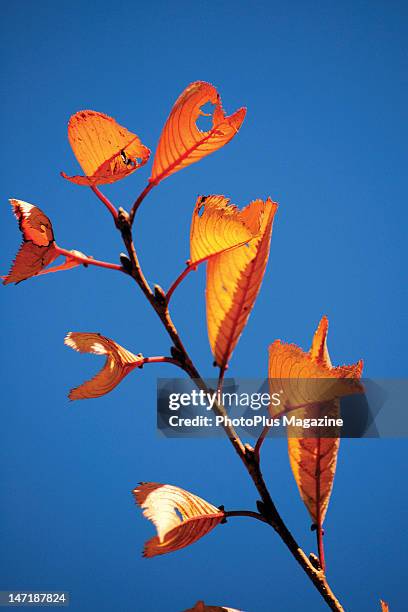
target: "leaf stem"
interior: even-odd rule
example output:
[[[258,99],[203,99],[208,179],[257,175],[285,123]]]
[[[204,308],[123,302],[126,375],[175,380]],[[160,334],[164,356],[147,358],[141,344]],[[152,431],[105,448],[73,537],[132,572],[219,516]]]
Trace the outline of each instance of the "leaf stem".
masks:
[[[260,457],[260,451],[263,443],[268,434],[270,429],[270,425],[265,425],[256,443],[254,448],[254,452],[257,458],[257,459],[259,463]]]
[[[168,304],[171,298],[171,297],[175,290],[184,279],[191,271],[196,269],[197,265],[198,264],[187,264],[187,266],[183,271],[176,279],[168,290],[166,294],[166,299]]]
[[[323,542],[324,531],[322,527],[318,525],[316,528],[317,546],[318,550],[318,554],[320,565],[323,571],[325,572],[326,568],[325,560],[324,547],[324,540]]]
[[[93,265],[104,268],[125,272],[124,268],[120,265],[94,259],[86,256],[78,255],[69,250],[62,248],[55,244],[54,248],[60,254],[73,259],[84,265]]]
[[[149,180],[148,184],[146,186],[136,199],[133,205],[129,214],[129,220],[130,226],[132,226],[134,219],[134,218],[139,207],[145,198],[151,190],[156,184],[156,182],[152,181]]]
[[[265,523],[269,523],[268,522],[263,516],[263,515],[257,512],[245,510],[236,510],[234,511],[225,511],[225,513],[224,514],[226,518],[233,517],[249,517],[254,518]]]
[[[179,367],[182,367],[179,361],[178,360],[171,357],[159,356],[151,356],[153,357],[148,357],[143,359],[143,365],[145,364],[162,363],[169,363],[175,365]]]
[[[106,207],[112,215],[115,221],[118,217],[118,212],[116,208],[110,201],[99,189],[96,185],[92,185],[91,189],[95,194],[102,202]]]

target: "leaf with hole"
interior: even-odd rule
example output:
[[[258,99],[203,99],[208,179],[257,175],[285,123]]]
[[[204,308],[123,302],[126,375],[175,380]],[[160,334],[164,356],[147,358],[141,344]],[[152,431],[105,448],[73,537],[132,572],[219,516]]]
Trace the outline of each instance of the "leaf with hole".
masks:
[[[189,85],[181,94],[174,105],[162,131],[154,159],[150,183],[157,184],[172,174],[214,152],[229,142],[236,134],[240,128],[245,117],[246,109],[242,108],[230,116],[226,116],[221,103],[221,99],[215,87],[207,82],[197,81]],[[197,121],[203,114],[202,107],[210,102],[214,107],[212,114],[212,125],[208,131],[201,131],[197,125]]]
[[[69,176],[61,171],[62,176],[68,180],[79,185],[92,186],[113,183],[126,177],[142,166],[149,160],[150,150],[143,145],[139,137],[120,125],[112,118],[102,113],[90,110],[78,112],[71,117],[68,124],[68,138],[73,151],[86,176]]]

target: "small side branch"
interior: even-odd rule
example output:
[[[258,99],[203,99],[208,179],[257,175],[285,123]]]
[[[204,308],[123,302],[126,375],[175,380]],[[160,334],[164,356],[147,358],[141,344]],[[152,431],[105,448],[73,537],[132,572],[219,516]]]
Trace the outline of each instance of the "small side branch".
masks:
[[[122,266],[108,262],[97,260],[90,257],[79,255],[71,251],[55,245],[55,250],[66,257],[73,259],[86,266],[88,265],[92,265],[104,268],[120,271],[125,273],[126,272]]]

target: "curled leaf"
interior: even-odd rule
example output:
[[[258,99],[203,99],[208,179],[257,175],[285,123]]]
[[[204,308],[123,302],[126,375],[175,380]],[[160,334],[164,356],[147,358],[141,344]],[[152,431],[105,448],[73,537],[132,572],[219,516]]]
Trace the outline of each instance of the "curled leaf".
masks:
[[[193,543],[208,533],[224,519],[224,512],[197,496],[187,491],[175,486],[156,483],[142,483],[133,492],[137,504],[143,509],[145,517],[152,521],[157,530],[157,535],[147,542],[144,549],[144,556],[149,557],[176,551]]]
[[[223,606],[210,606],[206,605],[203,601],[198,601],[195,605],[194,607],[184,611],[185,612],[239,612],[238,610]]]
[[[143,365],[143,356],[134,354],[112,340],[103,336],[98,333],[91,333],[69,332],[64,341],[66,345],[81,353],[90,353],[100,355],[106,355],[106,361],[104,367],[90,380],[71,390],[68,397],[72,400],[95,398],[108,393],[118,385],[124,377],[134,369]]]
[[[150,155],[150,150],[142,144],[138,136],[132,133],[105,114],[89,110],[78,112],[71,117],[68,124],[68,138],[73,151],[86,176],[68,176],[62,172],[63,177],[77,184],[89,186],[112,183],[124,178],[146,163]]]
[[[209,196],[199,196],[194,209],[190,233],[190,251],[191,255],[190,264],[199,263],[222,252],[247,243],[255,236],[260,227],[252,228],[248,225],[242,212],[235,206],[230,204],[230,200],[221,195],[211,195]]]
[[[287,399],[286,407],[303,406],[290,413],[297,418],[320,418],[324,416],[336,419],[340,417],[339,398],[345,395],[362,392],[362,387],[358,380],[362,373],[362,360],[351,366],[332,367],[327,347],[328,319],[323,317],[314,336],[311,349],[307,354],[296,346],[275,341],[269,348],[269,364],[270,394],[283,389],[283,397]],[[302,436],[303,429],[294,425],[287,425],[288,448],[291,467],[301,496],[317,528],[321,529],[326,513],[333,485],[339,445],[339,430],[335,427],[324,432],[324,438],[319,427],[309,429],[307,437]],[[271,409],[272,417],[275,412]]]
[[[277,209],[277,204],[268,198],[266,201],[256,200],[251,203],[239,213],[239,219],[255,237],[242,246],[221,253],[209,260],[207,270],[206,293],[207,326],[210,344],[216,362],[221,368],[226,366],[246,324],[260,289],[269,255],[270,243],[274,217]]]
[[[243,107],[230,116],[226,116],[223,110],[220,97],[215,87],[206,82],[198,81],[189,85],[181,94],[174,105],[163,129],[158,145],[154,160],[150,182],[156,184],[182,168],[198,161],[225,145],[233,138],[240,128],[247,110]],[[212,116],[212,127],[207,131],[201,131],[196,123],[200,115],[204,115],[200,109],[208,102],[214,105]]]
[[[10,271],[3,281],[3,284],[16,283],[36,275],[59,256],[58,252],[55,248],[54,236],[51,222],[47,216],[37,207],[21,200],[11,199],[10,202],[13,208],[13,211],[18,221],[23,238],[23,242],[17,254]]]

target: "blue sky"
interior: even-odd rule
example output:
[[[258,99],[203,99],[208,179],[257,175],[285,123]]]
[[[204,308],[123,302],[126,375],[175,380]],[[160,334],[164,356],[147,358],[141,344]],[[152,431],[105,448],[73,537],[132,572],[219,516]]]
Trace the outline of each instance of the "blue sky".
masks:
[[[23,2],[2,6],[1,42],[3,58],[1,215],[3,231],[1,269],[6,272],[21,240],[7,201],[12,196],[37,204],[51,217],[58,243],[115,262],[122,247],[107,212],[88,189],[70,184],[59,176],[60,170],[75,174],[78,168],[65,134],[69,115],[86,107],[112,115],[153,149],[172,104],[186,85],[201,78],[218,86],[227,112],[246,104],[249,113],[238,137],[216,154],[164,181],[146,200],[137,217],[136,243],[147,279],[168,288],[188,257],[188,236],[192,209],[198,194],[223,193],[239,206],[269,195],[280,204],[274,228],[270,261],[260,297],[230,365],[233,376],[263,377],[267,370],[267,346],[278,337],[307,349],[322,313],[330,320],[329,347],[334,364],[364,360],[366,377],[406,377],[406,279],[407,55],[407,8],[404,2],[182,2]],[[176,484],[230,509],[254,506],[255,493],[227,440],[160,440],[155,431],[155,378],[176,375],[170,365],[152,366],[136,372],[111,394],[97,400],[69,404],[66,392],[100,367],[99,358],[77,355],[62,344],[67,331],[98,331],[145,355],[168,353],[169,341],[135,287],[124,275],[97,269],[79,269],[2,288],[2,425],[0,434],[1,506],[0,589],[70,590],[74,612],[184,610],[200,599],[253,612],[327,609],[271,529],[248,519],[233,519],[187,550],[150,560],[141,559],[142,544],[154,531],[134,505],[130,492],[141,479]],[[402,485],[406,440],[343,440],[334,491],[326,520],[326,554],[330,583],[348,610],[374,611],[381,596],[390,602],[392,611],[403,610],[407,542]],[[264,473],[283,516],[306,551],[316,550],[309,519],[289,469],[285,440],[274,440],[264,446]],[[214,376],[206,332],[204,302],[204,269],[190,276],[173,298],[174,318],[203,375]],[[105,192],[119,205],[130,206],[151,172],[148,166]]]

